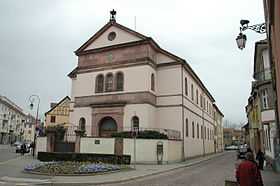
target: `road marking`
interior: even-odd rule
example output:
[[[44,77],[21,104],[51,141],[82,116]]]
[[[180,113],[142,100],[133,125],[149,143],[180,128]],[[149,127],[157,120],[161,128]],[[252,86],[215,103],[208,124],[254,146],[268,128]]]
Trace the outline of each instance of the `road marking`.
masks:
[[[0,166],[1,165],[14,161],[17,160],[21,158],[21,156],[18,157],[13,159],[12,159],[2,162],[0,162]]]

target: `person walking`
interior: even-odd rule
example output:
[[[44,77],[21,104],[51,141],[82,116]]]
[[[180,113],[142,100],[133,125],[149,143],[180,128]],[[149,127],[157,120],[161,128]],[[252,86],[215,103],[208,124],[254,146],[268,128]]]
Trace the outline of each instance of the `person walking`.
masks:
[[[21,155],[24,155],[26,151],[26,146],[24,142],[21,146]]]
[[[260,171],[259,170],[255,161],[254,160],[254,156],[252,152],[247,152],[245,158],[245,160],[239,164],[237,169],[236,170],[236,177],[237,181],[240,186],[263,186],[263,183]]]
[[[261,170],[263,170],[264,161],[265,159],[264,154],[259,148],[259,150],[256,156],[256,160],[258,161],[258,168]]]

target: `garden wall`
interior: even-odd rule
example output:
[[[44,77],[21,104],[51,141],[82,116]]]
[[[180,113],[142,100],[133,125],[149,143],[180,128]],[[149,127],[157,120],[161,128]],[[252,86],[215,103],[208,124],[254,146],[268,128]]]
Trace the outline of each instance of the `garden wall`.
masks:
[[[47,137],[37,137],[36,140],[36,144],[35,153],[37,157],[38,152],[47,152]]]

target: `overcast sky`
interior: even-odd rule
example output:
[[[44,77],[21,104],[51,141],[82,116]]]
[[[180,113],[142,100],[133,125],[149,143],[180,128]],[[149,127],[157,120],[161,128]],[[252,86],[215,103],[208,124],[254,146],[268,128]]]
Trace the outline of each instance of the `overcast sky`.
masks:
[[[235,39],[239,31],[239,19],[248,19],[253,24],[264,22],[262,0],[215,0],[209,1],[171,0],[167,1],[159,0],[140,0],[136,1],[128,0],[101,0],[44,0],[27,0],[23,1],[9,0],[0,0],[0,95],[6,96],[28,112],[33,112],[28,109],[28,99],[30,95],[35,94],[39,95],[41,99],[40,115],[48,111],[50,102],[56,102],[70,93],[71,87],[71,82],[67,75],[77,64],[77,58],[73,52],[78,48],[105,24],[109,21],[109,11],[114,8],[117,12],[117,22],[134,30],[134,19],[136,15],[136,30],[144,35],[152,37],[163,48],[187,60],[211,93],[227,119],[237,123],[246,122],[245,106],[250,92],[253,69],[254,42],[265,38],[265,35],[258,34],[251,31],[246,31],[248,41],[245,49],[241,51],[237,48]]]

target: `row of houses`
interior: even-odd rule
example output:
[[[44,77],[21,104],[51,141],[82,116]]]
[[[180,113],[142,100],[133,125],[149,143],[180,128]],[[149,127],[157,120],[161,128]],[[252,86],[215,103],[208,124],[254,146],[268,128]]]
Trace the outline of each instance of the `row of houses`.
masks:
[[[247,143],[250,144],[251,148],[256,152],[260,150],[266,153],[267,160],[271,161],[275,170],[280,171],[280,140],[279,136],[280,132],[279,117],[280,96],[279,98],[280,88],[280,19],[279,21],[280,13],[280,1],[268,0],[264,2],[264,11],[265,15],[267,39],[259,41],[255,43],[254,64],[254,71],[253,76],[254,80],[251,87],[251,92],[246,109],[248,123],[243,127],[246,136],[245,138]]]
[[[8,144],[12,143],[16,141],[29,141],[29,142],[34,140],[34,133],[35,129],[34,128],[35,118],[29,114],[25,113],[22,108],[21,108],[9,99],[7,97],[3,96],[0,95],[0,144]]]

